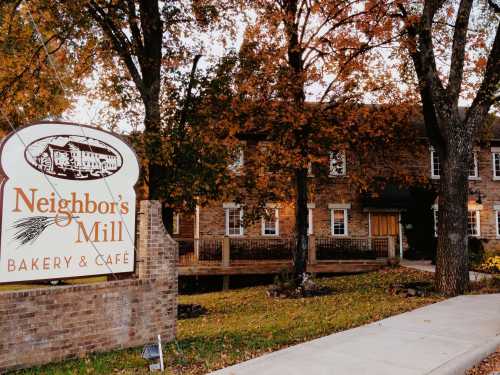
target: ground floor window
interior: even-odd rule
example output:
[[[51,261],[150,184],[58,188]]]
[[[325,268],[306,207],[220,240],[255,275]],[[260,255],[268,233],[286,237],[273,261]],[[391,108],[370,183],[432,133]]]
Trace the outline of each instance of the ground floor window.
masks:
[[[496,230],[496,236],[499,237],[500,237],[500,208],[496,208],[495,212]]]
[[[173,217],[172,229],[172,233],[178,235],[180,231],[180,214],[174,214]]]
[[[468,235],[470,236],[474,236],[479,237],[480,235],[480,211],[478,210],[471,210],[469,211],[468,212]]]
[[[278,208],[266,208],[266,214],[262,218],[262,235],[273,236],[279,236],[279,212]]]
[[[331,209],[331,228],[333,236],[346,236],[348,233],[347,209],[342,208],[340,209]]]
[[[434,236],[437,237],[438,229],[438,211],[435,207],[433,210],[434,228]]]
[[[314,204],[308,204],[308,235],[312,235],[314,232],[313,222],[314,222],[313,218],[313,214]]]
[[[243,209],[238,206],[234,206],[236,207],[231,207],[225,208],[225,231],[226,235],[231,236],[238,236],[243,235]]]
[[[478,237],[480,236],[480,210],[469,210],[467,218],[467,225],[468,235]],[[433,209],[434,221],[434,231],[435,237],[437,237],[438,229],[438,209]],[[497,212],[497,236],[498,234],[498,210]]]
[[[432,146],[430,150],[431,154],[430,158],[431,164],[431,178],[440,178],[440,162],[438,154],[434,149]]]

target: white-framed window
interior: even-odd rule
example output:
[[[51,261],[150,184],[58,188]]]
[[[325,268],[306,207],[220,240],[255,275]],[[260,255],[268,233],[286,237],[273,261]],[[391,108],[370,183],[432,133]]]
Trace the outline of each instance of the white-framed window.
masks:
[[[431,178],[436,179],[440,178],[440,162],[438,154],[433,147],[430,147],[430,151],[431,169]]]
[[[243,209],[239,205],[232,203],[224,204],[225,216],[225,234],[228,236],[241,236],[244,234],[243,219]]]
[[[330,152],[329,163],[329,175],[330,177],[339,176],[345,176],[346,174],[346,156],[345,151],[339,151],[335,152]]]
[[[310,203],[306,206],[308,206],[308,235],[313,235],[314,233],[314,229],[313,222],[314,224],[313,215],[313,209],[315,208],[315,204],[314,203]]]
[[[496,147],[491,149],[492,155],[492,160],[493,176],[493,180],[500,180],[500,148]]]
[[[468,213],[468,234],[469,236],[480,237],[480,210],[469,210]]]
[[[348,224],[347,215],[347,209],[333,209],[331,210],[332,236],[347,236],[347,228]]]
[[[473,152],[473,157],[471,161],[471,164],[469,168],[469,179],[479,179],[478,160],[478,152],[476,151]]]
[[[495,219],[496,233],[496,237],[499,238],[500,238],[500,205],[497,205],[493,208],[495,208]]]
[[[328,206],[330,210],[330,214],[331,232],[332,236],[348,236],[348,211],[350,208],[350,204],[329,204]]]
[[[180,214],[178,213],[174,213],[173,217],[172,230],[172,234],[177,235],[179,234],[180,230]]]
[[[433,216],[434,232],[434,236],[437,237],[438,233],[438,211],[437,207],[433,207]]]
[[[241,148],[237,150],[234,161],[228,166],[229,170],[234,173],[238,174],[241,173],[244,165],[244,152],[243,148]]]
[[[307,174],[308,172],[307,176],[310,177],[314,177],[313,171],[313,167],[312,162],[308,162],[307,169]]]
[[[266,208],[266,215],[263,216],[261,220],[261,232],[263,236],[279,236],[279,208],[270,206],[270,207]]]
[[[431,179],[440,179],[440,162],[438,153],[437,153],[432,146],[430,149],[431,157],[430,156],[431,164]],[[478,155],[477,151],[474,151],[470,166],[469,167],[469,173],[468,178],[473,180],[475,179],[479,179],[478,159]]]
[[[467,230],[469,236],[480,237],[480,210],[476,209],[469,209],[467,215]],[[433,209],[434,223],[434,234],[436,238],[438,234],[438,209],[436,205]],[[497,234],[498,232],[498,225],[497,227]],[[497,220],[498,222],[498,217]]]

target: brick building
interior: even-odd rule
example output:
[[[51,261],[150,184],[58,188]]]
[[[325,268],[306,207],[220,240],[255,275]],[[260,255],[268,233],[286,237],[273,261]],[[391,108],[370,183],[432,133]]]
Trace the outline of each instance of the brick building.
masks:
[[[350,166],[356,155],[343,152],[330,155],[328,182],[311,173],[310,179],[315,187],[309,205],[309,233],[317,237],[342,238],[372,238],[392,236],[395,240],[397,253],[405,254],[409,246],[408,237],[414,227],[419,224],[406,213],[420,204],[411,194],[409,189],[403,189],[388,185],[376,198],[362,194],[351,188],[349,177]],[[228,200],[215,202],[206,207],[198,207],[194,215],[180,214],[174,216],[174,237],[181,238],[201,239],[220,238],[226,236],[233,238],[264,239],[293,237],[294,231],[294,209],[293,202],[271,202],[267,203],[268,217],[244,226],[243,221],[245,206]],[[470,190],[469,203],[469,235],[485,240],[486,249],[493,251],[500,252],[500,123],[496,122],[487,139],[477,146],[474,152],[474,159],[470,169],[469,186]],[[427,179],[426,187],[429,191],[436,190],[440,171],[439,159],[426,140],[421,139],[425,145],[420,152],[415,154],[413,160],[406,161],[408,168],[412,168]],[[247,141],[240,157],[230,169],[234,172],[245,168],[246,157],[256,146],[257,142]],[[435,198],[427,207],[428,213],[428,226],[434,229],[439,207],[439,198]]]

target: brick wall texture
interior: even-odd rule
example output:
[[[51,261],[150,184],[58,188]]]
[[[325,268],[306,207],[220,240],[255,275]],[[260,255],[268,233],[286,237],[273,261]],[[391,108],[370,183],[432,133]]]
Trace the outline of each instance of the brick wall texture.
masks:
[[[0,293],[0,372],[83,356],[89,353],[139,346],[156,341],[158,333],[165,342],[173,340],[176,332],[177,304],[177,244],[165,233],[160,214],[160,206],[159,202],[141,201],[139,221],[139,238],[136,259],[136,270],[133,278],[85,285],[53,287],[23,291]]]

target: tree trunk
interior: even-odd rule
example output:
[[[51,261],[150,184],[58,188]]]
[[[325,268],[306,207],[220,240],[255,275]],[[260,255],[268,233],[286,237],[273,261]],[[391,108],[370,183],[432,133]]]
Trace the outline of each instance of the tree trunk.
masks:
[[[308,251],[308,219],[308,209],[307,204],[308,200],[307,181],[307,169],[298,169],[295,171],[296,187],[296,193],[295,216],[297,241],[295,250],[293,255],[294,265],[294,275],[297,280],[301,280],[302,276],[306,271],[306,262]]]
[[[467,231],[469,190],[468,185],[469,165],[472,154],[471,146],[466,144],[471,141],[454,133],[451,138],[446,148],[441,151],[439,156],[441,165],[440,176],[440,188],[438,220],[438,242],[436,262],[436,275],[435,279],[436,289],[441,293],[452,296],[462,294],[468,289],[469,278],[468,269],[468,240]]]
[[[161,175],[162,171],[160,162],[157,158],[162,145],[161,130],[161,116],[159,106],[159,93],[151,98],[144,100],[145,112],[145,117],[144,121],[145,129],[144,133],[145,137],[145,143],[147,164],[148,186],[149,191],[148,195],[148,199],[153,200],[160,200],[161,196]]]
[[[284,21],[287,44],[288,64],[290,69],[289,86],[289,92],[294,104],[295,108],[300,114],[304,109],[305,96],[304,83],[304,69],[302,57],[303,49],[300,47],[297,17],[298,7],[298,0],[289,0],[285,2],[285,14]],[[294,277],[297,282],[302,281],[302,277],[306,270],[306,262],[308,250],[308,240],[307,231],[308,219],[307,196],[308,192],[307,169],[301,168],[295,169],[295,185],[296,195],[295,214],[297,242],[293,256],[294,266]],[[310,133],[309,126],[300,123],[296,125],[295,134],[295,147],[299,147],[302,157],[308,157],[308,152],[307,143]]]

